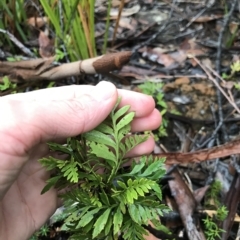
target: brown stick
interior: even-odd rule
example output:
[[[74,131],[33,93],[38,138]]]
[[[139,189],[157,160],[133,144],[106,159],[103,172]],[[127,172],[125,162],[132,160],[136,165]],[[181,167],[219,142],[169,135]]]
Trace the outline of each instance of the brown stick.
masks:
[[[54,66],[53,61],[54,61],[54,57],[46,59],[34,59],[25,61],[9,62],[0,62],[0,73],[7,75],[11,78],[27,81],[30,80],[55,80],[65,78],[71,76],[75,76],[83,74],[107,73],[111,71],[119,69],[125,64],[129,61],[132,54],[129,50],[124,52],[114,53],[103,55],[99,57],[87,59],[86,60],[69,63],[63,64],[59,66]]]
[[[199,162],[208,160],[218,158],[229,156],[235,154],[240,154],[240,139],[236,139],[227,143],[226,144],[215,147],[209,149],[205,149],[194,152],[188,153],[169,153],[155,154],[152,156],[159,157],[163,157],[167,158],[165,163],[169,165],[174,164],[188,163]]]

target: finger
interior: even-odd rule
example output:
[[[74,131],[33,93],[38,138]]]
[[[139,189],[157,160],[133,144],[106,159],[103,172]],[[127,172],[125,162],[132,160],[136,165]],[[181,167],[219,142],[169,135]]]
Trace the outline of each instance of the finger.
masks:
[[[68,86],[53,88],[43,89],[31,92],[14,94],[6,96],[2,99],[10,100],[42,101],[42,102],[47,101],[47,102],[52,100],[56,101],[61,100],[66,100],[78,98],[81,98],[87,94],[85,93],[90,93],[94,90],[94,86],[86,85],[72,85]],[[127,105],[131,105],[130,111],[134,111],[136,113],[136,117],[140,117],[145,116],[151,113],[155,107],[155,103],[152,97],[147,95],[136,92],[126,90],[122,90],[118,89],[118,94],[121,98],[121,102],[119,106],[120,107]],[[104,92],[110,91],[109,90],[107,85],[105,81],[105,87],[101,89]]]
[[[150,136],[146,141],[138,145],[126,154],[126,157],[134,157],[143,155],[147,155],[151,153],[153,151],[155,144],[155,142],[153,136]]]
[[[156,109],[154,109],[149,115],[144,117],[138,118],[133,119],[132,123],[131,124],[131,131],[134,132],[138,132],[150,130],[154,130],[158,128],[159,128],[161,121],[162,120],[160,112]]]
[[[119,108],[124,106],[126,105],[130,105],[130,110],[128,111],[132,111],[135,112],[135,117],[143,117],[148,115],[153,111],[155,107],[155,103],[153,98],[150,96],[136,92],[125,90],[121,90],[123,89],[119,90],[118,91],[120,98],[121,96],[121,101],[119,105]]]
[[[10,98],[0,103],[1,112],[4,112],[4,116],[0,120],[0,132],[5,138],[4,152],[12,154],[13,152],[16,154],[25,155],[31,147],[39,143],[51,140],[57,138],[64,138],[74,136],[92,129],[101,123],[109,114],[116,102],[118,97],[116,89],[114,85],[106,82],[102,82],[95,87],[90,92],[88,87],[86,92],[80,91],[80,95],[76,89],[71,88],[71,91],[66,93],[70,99],[59,100],[56,94],[57,100],[49,100],[45,91],[42,91],[42,99],[36,97],[35,101],[30,100],[22,101]]]

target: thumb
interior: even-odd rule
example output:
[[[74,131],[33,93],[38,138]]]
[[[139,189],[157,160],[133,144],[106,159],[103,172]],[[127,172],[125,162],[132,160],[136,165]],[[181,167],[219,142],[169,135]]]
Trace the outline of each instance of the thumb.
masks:
[[[114,85],[107,82],[102,82],[95,86],[71,86],[40,90],[33,92],[13,95],[6,97],[0,98],[0,111],[5,114],[0,120],[0,137],[4,135],[4,143],[6,143],[4,152],[11,152],[14,146],[14,154],[25,154],[36,144],[59,138],[71,137],[90,130],[94,128],[106,118],[116,103],[118,95]]]

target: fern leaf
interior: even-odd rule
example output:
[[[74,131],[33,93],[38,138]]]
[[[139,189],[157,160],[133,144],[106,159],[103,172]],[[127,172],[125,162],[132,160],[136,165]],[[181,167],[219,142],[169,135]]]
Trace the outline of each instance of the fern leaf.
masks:
[[[128,211],[133,221],[139,224],[141,224],[141,219],[139,210],[136,206],[135,204],[129,204],[128,207]]]
[[[107,145],[112,147],[115,148],[116,144],[109,136],[110,135],[107,135],[101,132],[96,130],[93,130],[89,132],[84,134],[84,137],[89,141],[98,143]]]
[[[117,138],[116,142],[117,141],[120,143],[126,135],[130,132],[131,128],[130,124],[128,124],[122,128],[118,131]]]
[[[47,180],[46,182],[47,182],[46,186],[42,189],[41,194],[43,194],[49,190],[50,188],[54,186],[61,177],[62,176],[57,176],[53,177]]]
[[[111,127],[104,123],[102,123],[94,130],[96,130],[103,133],[111,135],[113,134],[113,129]]]
[[[118,207],[116,213],[114,214],[113,221],[113,233],[114,235],[118,233],[119,232],[122,225],[123,219],[123,215],[121,211],[120,207]]]
[[[150,218],[151,219],[148,214],[146,210],[145,212],[145,208],[141,205],[139,204],[135,205],[137,206],[139,214],[140,215],[142,220],[142,224],[143,224],[147,225]]]
[[[131,112],[129,113],[122,118],[117,124],[116,127],[117,131],[118,131],[130,123],[133,119],[135,114],[134,112]]]
[[[162,163],[158,161],[156,161],[154,162],[148,166],[146,170],[141,174],[138,176],[142,177],[146,177],[157,171],[162,165]]]
[[[93,219],[94,215],[94,214],[98,213],[101,209],[102,208],[97,208],[95,209],[94,209],[90,211],[88,211],[85,215],[84,214],[81,218],[76,228],[84,227],[85,226]]]
[[[122,154],[124,155],[135,147],[143,142],[145,142],[147,140],[148,136],[146,135],[142,136],[144,135],[132,135],[134,136],[128,135],[124,140],[124,142],[120,144],[126,145],[125,146],[124,148],[120,146],[121,149],[125,149],[125,150]]]
[[[58,162],[61,161],[62,163],[62,160],[60,160],[50,156],[51,157],[45,158],[43,158],[38,161],[41,163],[42,167],[43,166],[49,171],[57,167],[58,166]]]
[[[126,113],[130,108],[130,107],[131,106],[127,105],[121,108],[115,113],[114,114],[112,117],[112,120],[116,123],[118,119]]]
[[[134,175],[141,171],[141,170],[145,165],[145,163],[141,161],[139,162],[141,163],[137,164],[134,162],[135,165],[132,170],[129,174],[130,175]]]
[[[109,215],[111,212],[111,208],[108,208],[97,220],[94,225],[93,235],[92,233],[93,238],[94,238],[99,235],[104,228],[107,222]]]
[[[113,222],[113,216],[110,214],[105,227],[104,230],[105,237],[106,236],[111,235],[110,232],[112,228]]]
[[[127,183],[127,187],[124,182],[118,181],[117,180],[118,185],[122,188],[124,189],[122,190],[124,191],[115,193],[113,196],[118,196],[123,200],[125,204],[132,204],[134,201],[134,199],[137,200],[139,195],[144,197],[145,193],[149,193],[149,190],[152,189],[152,186],[155,185],[155,181],[154,181],[147,179],[142,178],[140,179],[136,179],[133,181],[132,179],[128,179]],[[140,195],[139,193],[140,191]]]
[[[111,152],[107,146],[103,144],[98,144],[94,142],[90,142],[89,147],[90,145],[91,151],[91,152],[97,156],[97,157],[102,158],[106,160],[110,160],[112,163],[109,162],[110,165],[111,163],[111,166],[115,166],[116,164],[116,156],[112,153],[114,152]]]
[[[144,240],[146,239],[142,236],[144,235],[148,236],[148,232],[140,225],[131,220],[129,220],[125,222],[122,229],[124,233],[123,235],[123,239],[128,240]]]
[[[159,200],[162,201],[162,190],[161,190],[159,185],[157,183],[153,185],[152,188],[154,191]]]
[[[78,181],[78,170],[77,165],[78,167],[78,163],[72,158],[71,162],[65,161],[64,160],[65,164],[60,166],[61,170],[61,172],[65,173],[62,175],[67,178],[70,182],[77,183]]]
[[[63,153],[72,154],[72,148],[68,146],[55,143],[48,143],[48,145],[50,149],[50,150],[62,152]]]

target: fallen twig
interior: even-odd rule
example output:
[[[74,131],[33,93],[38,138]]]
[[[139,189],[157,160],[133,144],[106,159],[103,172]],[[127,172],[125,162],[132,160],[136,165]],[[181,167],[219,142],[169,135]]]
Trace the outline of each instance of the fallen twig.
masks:
[[[178,153],[180,152],[169,153],[153,154],[153,156],[158,157],[164,157],[166,158],[166,162],[164,162],[168,165],[186,163],[196,163],[213,159],[218,158],[220,158],[228,156],[235,154],[240,154],[240,139],[236,139],[225,144],[217,146],[212,148],[200,150],[194,152],[186,153]]]
[[[86,60],[63,64],[59,66],[53,65],[54,57],[46,59],[34,59],[25,61],[7,62],[0,62],[0,73],[7,75],[11,78],[27,81],[32,80],[54,80],[74,76],[85,74],[107,73],[120,68],[129,61],[132,54],[129,50],[124,52],[114,53],[103,55],[99,57],[87,59]]]

